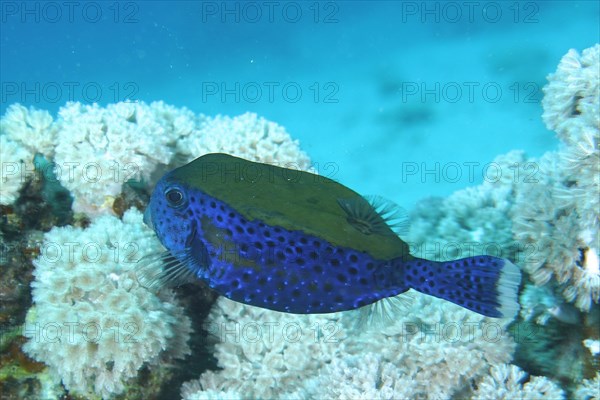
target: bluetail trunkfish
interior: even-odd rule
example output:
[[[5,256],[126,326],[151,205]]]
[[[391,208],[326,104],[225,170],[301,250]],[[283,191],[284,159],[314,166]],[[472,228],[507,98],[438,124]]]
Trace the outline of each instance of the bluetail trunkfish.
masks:
[[[480,314],[491,317],[513,317],[519,309],[517,294],[521,277],[519,269],[506,259],[485,255],[440,262],[413,257],[409,252],[409,246],[397,235],[393,221],[399,215],[393,204],[366,198],[332,179],[300,170],[253,162],[225,154],[207,154],[164,175],[153,190],[144,220],[152,228],[167,251],[138,269],[140,282],[149,286],[200,280],[223,296],[238,302],[281,312],[302,314],[335,312],[356,309],[398,296],[411,289],[452,302]],[[162,265],[157,272],[156,261]]]

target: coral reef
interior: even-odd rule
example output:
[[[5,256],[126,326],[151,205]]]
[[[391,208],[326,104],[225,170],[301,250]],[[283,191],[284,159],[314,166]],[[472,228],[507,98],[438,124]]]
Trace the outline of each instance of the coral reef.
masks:
[[[599,240],[600,158],[599,87],[599,45],[584,51],[580,57],[573,49],[561,60],[557,72],[549,76],[550,83],[544,89],[544,119],[549,129],[554,129],[562,143],[558,151],[548,153],[537,159],[528,159],[523,152],[515,151],[496,158],[493,163],[500,172],[498,179],[484,181],[481,185],[461,190],[444,199],[428,199],[418,205],[411,215],[411,241],[415,250],[427,256],[442,259],[473,255],[465,250],[508,257],[528,272],[536,285],[542,286],[552,282],[558,284],[566,301],[573,302],[581,311],[588,311],[593,303],[598,303],[600,292],[600,275],[598,254]]]
[[[211,393],[226,392],[241,393],[250,398],[270,398],[285,397],[292,391],[302,389],[304,384],[323,364],[331,361],[336,355],[343,354],[344,350],[341,342],[346,332],[340,328],[340,314],[310,315],[299,315],[282,313],[240,304],[221,297],[212,308],[206,323],[206,328],[210,335],[211,342],[215,342],[215,355],[222,371],[209,371],[203,374],[197,382],[185,384],[186,399],[205,395],[204,391]],[[202,392],[193,392],[192,388],[202,388]]]
[[[34,261],[36,278],[32,284],[34,305],[29,312],[23,333],[29,339],[23,349],[35,359],[48,365],[69,391],[85,395],[96,394],[105,397],[123,391],[126,380],[135,376],[144,363],[158,363],[165,354],[179,359],[189,352],[186,342],[190,333],[190,322],[169,291],[156,295],[141,287],[136,280],[133,270],[139,259],[160,247],[152,231],[142,224],[142,214],[133,208],[125,213],[122,221],[110,215],[101,217],[86,229],[69,227],[55,228],[44,235],[40,256]]]
[[[146,186],[152,186],[154,180],[172,167],[178,166],[209,152],[224,152],[257,161],[274,162],[307,170],[310,160],[283,127],[250,113],[235,117],[197,115],[185,108],[176,108],[157,101],[150,104],[123,102],[109,105],[105,107],[69,102],[59,110],[56,122],[47,111],[29,109],[17,104],[11,106],[1,120],[2,157],[6,169],[2,171],[2,188],[0,192],[0,204],[14,203],[26,178],[35,175],[48,175],[48,168],[74,198],[73,210],[93,217],[105,214],[114,214],[114,206],[126,183],[141,182]],[[37,153],[42,154],[52,163],[51,167],[34,169],[33,157]]]
[[[408,379],[403,370],[392,363],[386,361],[382,361],[381,357],[374,353],[363,353],[333,360],[331,364],[324,367],[325,371],[319,382],[322,386],[319,394],[325,398],[358,399],[379,399],[412,398],[418,391],[418,383]]]
[[[600,76],[600,44],[583,51],[581,56],[574,50],[569,51],[562,59],[556,72],[548,77],[550,83],[544,89],[545,94],[543,102],[544,112],[543,118],[549,129],[555,130],[562,144],[557,152],[547,153],[538,160],[539,172],[532,181],[522,183],[515,200],[513,226],[515,237],[533,250],[531,255],[520,264],[530,275],[536,285],[542,286],[552,282],[558,285],[566,301],[573,302],[581,311],[589,311],[592,303],[598,303],[600,294],[599,243],[598,231],[600,218],[599,204],[600,182],[600,117],[598,111],[600,104],[599,94]]]
[[[155,102],[148,105],[144,103],[124,103],[110,104],[105,109],[96,105],[85,105],[71,102],[59,110],[57,142],[54,159],[58,177],[62,185],[70,191],[74,198],[73,210],[90,214],[100,214],[107,210],[112,210],[112,204],[116,196],[121,192],[123,184],[130,180],[147,181],[158,165],[169,165],[174,153],[171,147],[180,136],[193,126],[194,114],[187,110],[170,107],[161,102]]]
[[[554,383],[550,380],[544,377],[529,377],[527,373],[523,371],[515,365],[495,365],[490,369],[489,374],[482,381],[477,384],[478,389],[474,394],[472,400],[525,399],[531,399],[531,400],[543,398],[557,400],[565,398],[564,392]]]
[[[34,172],[34,157],[36,153],[52,155],[56,141],[56,127],[50,114],[44,110],[28,109],[18,104],[10,105],[5,114],[0,120],[0,158],[2,162],[0,193],[0,204],[7,205],[12,204],[18,196],[18,191],[28,179],[31,179]]]
[[[44,110],[37,110],[33,108],[27,108],[19,104],[13,104],[7,108],[6,114],[3,117],[0,124],[3,134],[12,141],[21,145],[31,154],[39,153],[44,154],[50,157],[53,156],[57,138],[57,127],[48,111]]]
[[[346,345],[350,356],[336,360],[324,368],[319,384],[313,387],[315,398],[378,398],[382,399],[416,397],[446,399],[456,396],[463,397],[468,394],[471,382],[485,374],[490,366],[509,361],[514,349],[512,338],[506,329],[509,321],[492,321],[438,300],[419,295],[407,314],[400,317],[400,321],[378,333],[372,333]],[[424,319],[417,316],[421,312],[426,315]]]
[[[471,380],[482,376],[490,366],[510,361],[515,346],[506,328],[510,321],[489,319],[441,300],[415,293],[410,306],[399,315],[393,324],[380,329],[355,324],[357,316],[355,312],[319,315],[289,315],[235,303],[225,298],[219,299],[210,314],[207,323],[216,338],[215,352],[222,370],[205,372],[197,381],[186,383],[181,394],[187,399],[210,397],[222,393],[240,393],[253,398],[398,398],[409,396],[430,396],[436,398],[449,398],[454,394],[463,392]]]
[[[227,152],[251,159],[307,169],[310,161],[281,126],[250,113],[232,118],[219,116],[212,118],[157,102],[148,104],[141,102],[112,104],[105,107],[69,103],[61,108],[55,122],[48,112],[12,105],[1,119],[2,161],[12,169],[3,169],[1,197],[3,217],[0,235],[3,262],[25,258],[9,265],[35,265],[32,296],[34,303],[23,326],[24,311],[13,312],[4,329],[21,330],[28,340],[22,347],[27,354],[49,366],[36,376],[41,384],[37,390],[54,390],[54,398],[62,395],[61,382],[72,395],[111,397],[124,391],[127,396],[147,396],[129,385],[137,377],[156,390],[169,378],[168,367],[173,359],[190,353],[186,342],[191,331],[190,322],[170,291],[152,293],[139,286],[133,275],[134,261],[161,248],[152,231],[143,224],[140,212],[129,207],[143,208],[145,202],[144,191],[164,172],[208,152]],[[206,307],[212,300],[199,301],[197,289],[193,306]],[[7,378],[11,382],[23,382],[34,375],[19,375],[19,379]],[[7,360],[8,365],[17,365],[12,357]],[[17,269],[7,268],[2,276]],[[27,288],[31,273],[25,284],[17,287]],[[21,302],[26,308],[31,302]]]
[[[291,140],[289,135],[282,126],[251,113],[246,113],[236,117],[218,116],[211,118],[199,118],[197,131],[179,140],[177,144],[177,153],[187,156],[188,162],[204,154],[218,152],[225,153],[253,161],[257,161],[265,163],[273,163],[277,165],[304,170],[309,169],[310,161],[307,155],[299,150],[298,141]]]
[[[558,149],[531,160],[537,167],[527,180],[519,181],[514,200],[512,219],[513,233],[521,248],[519,266],[530,274],[531,283],[526,285],[521,296],[523,322],[520,329],[535,334],[535,341],[520,344],[514,362],[530,371],[560,380],[571,396],[576,395],[583,378],[592,378],[597,368],[597,357],[584,346],[600,338],[598,327],[600,311],[597,305],[600,294],[600,275],[598,255],[599,243],[600,154],[599,145],[600,139],[599,92],[600,44],[583,51],[581,55],[572,49],[563,57],[555,73],[548,76],[549,83],[544,89],[543,118],[548,128],[555,131],[561,142]]]
[[[413,212],[409,241],[414,255],[439,260],[483,254],[507,257],[530,274],[521,295],[522,309],[518,323],[486,318],[446,302],[418,294],[384,325],[356,325],[357,314],[291,315],[250,307],[220,297],[211,310],[204,326],[220,369],[201,372],[180,388],[183,399],[220,398],[474,398],[597,398],[600,276],[598,259],[600,134],[598,83],[600,45],[582,52],[568,51],[544,91],[544,120],[562,142],[557,150],[534,160],[516,150],[493,160],[501,175],[442,199],[426,199]],[[134,259],[161,249],[152,232],[143,225],[141,213],[130,206],[144,207],[143,193],[163,172],[209,152],[224,152],[253,160],[309,169],[309,159],[281,126],[249,113],[236,117],[200,115],[159,102],[148,104],[141,102],[101,106],[70,103],[60,109],[57,120],[44,111],[12,105],[0,121],[0,150],[3,162],[0,202],[3,216],[0,246],[11,246],[2,259],[27,267],[34,258],[33,304],[23,328],[20,314],[3,322],[4,332],[22,331],[29,341],[13,335],[3,349],[1,382],[29,382],[36,373],[41,388],[20,393],[64,393],[60,381],[72,395],[109,398],[126,391],[135,376],[149,382],[147,386],[160,387],[169,365],[189,352],[187,341],[192,329],[180,303],[170,290],[154,293],[139,286],[133,275]],[[1,291],[21,300],[24,294],[4,286]],[[70,193],[76,214],[64,213]],[[523,339],[523,332],[539,332],[532,342]],[[16,370],[20,378],[7,377]]]
[[[472,255],[464,250],[508,257],[528,273],[520,299],[522,320],[517,328],[533,337],[532,341],[519,341],[515,362],[530,371],[560,380],[570,392],[583,378],[592,376],[594,361],[582,343],[590,343],[598,339],[598,298],[600,291],[600,273],[598,269],[598,215],[600,153],[598,149],[599,135],[598,57],[600,46],[595,46],[579,55],[573,49],[563,58],[556,73],[549,76],[550,83],[544,89],[544,119],[549,129],[555,130],[561,142],[557,151],[550,152],[537,159],[529,158],[522,152],[514,151],[493,160],[502,178],[459,191],[444,199],[429,199],[418,205],[411,215],[411,247],[425,257],[449,258]]]

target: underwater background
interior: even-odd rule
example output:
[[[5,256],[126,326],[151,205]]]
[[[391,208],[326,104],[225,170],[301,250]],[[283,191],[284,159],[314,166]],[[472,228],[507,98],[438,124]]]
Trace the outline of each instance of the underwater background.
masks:
[[[218,1],[19,2],[1,1],[0,52],[2,166],[0,323],[1,335],[0,382],[3,398],[175,398],[191,398],[599,398],[598,221],[598,43],[600,39],[600,3],[596,1],[503,1],[499,2],[369,1],[224,2]],[[56,242],[65,253],[65,244],[82,239],[105,246],[108,238],[160,246],[141,223],[148,196],[160,174],[210,151],[234,152],[264,161],[290,162],[335,180],[364,195],[381,195],[407,210],[411,216],[410,243],[442,243],[422,252],[443,260],[458,256],[447,244],[483,242],[514,250],[502,254],[524,270],[520,317],[500,323],[418,297],[395,327],[370,333],[347,322],[353,315],[312,316],[306,319],[271,314],[223,301],[208,291],[186,286],[155,296],[132,284],[123,297],[93,286],[100,276],[125,276],[118,262],[102,259],[77,272],[84,261],[43,256]],[[106,315],[120,313],[148,328],[131,348],[126,341],[100,355],[104,346],[87,339],[61,348],[73,314],[81,323],[97,318],[106,328]],[[55,163],[101,161],[110,152],[121,165],[135,164],[135,182],[114,186],[99,181],[69,182],[46,166]],[[244,327],[267,327],[274,323],[302,327],[303,339],[258,344],[244,336]],[[459,321],[462,326],[494,326],[505,333],[496,341],[462,336],[433,345],[415,332],[443,335]],[[81,142],[139,143],[139,148],[109,150],[108,143],[88,151]],[[515,172],[527,173],[540,170],[536,187],[522,186]],[[572,128],[556,118],[570,102],[569,116],[582,116]],[[70,309],[76,290],[86,292],[86,309]],[[40,331],[31,328],[58,322],[61,333]],[[560,85],[543,92],[550,73],[555,73]],[[569,71],[590,66],[589,71],[573,79]],[[20,173],[35,158],[36,170]],[[533,261],[526,258],[531,247],[539,252]],[[561,94],[572,83],[578,94]],[[556,70],[571,48],[574,53]],[[336,341],[320,340],[330,332]]]

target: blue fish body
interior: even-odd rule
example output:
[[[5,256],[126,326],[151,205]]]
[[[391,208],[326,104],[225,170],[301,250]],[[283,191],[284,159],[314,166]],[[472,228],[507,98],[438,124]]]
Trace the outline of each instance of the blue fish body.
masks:
[[[166,174],[155,187],[145,215],[169,254],[167,280],[189,275],[201,280],[222,295],[239,302],[278,311],[301,314],[333,312],[356,309],[400,294],[412,289],[450,301],[481,314],[493,317],[511,316],[518,310],[517,293],[520,277],[518,269],[507,260],[489,256],[480,256],[448,262],[435,262],[413,257],[409,254],[408,245],[397,236],[380,213],[362,197],[339,183],[313,174],[249,161],[223,154],[209,154]]]

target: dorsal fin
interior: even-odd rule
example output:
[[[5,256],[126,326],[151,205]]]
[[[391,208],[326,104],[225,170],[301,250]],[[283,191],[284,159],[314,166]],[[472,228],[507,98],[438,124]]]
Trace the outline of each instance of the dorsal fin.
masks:
[[[348,222],[359,231],[365,234],[389,234],[389,229],[398,236],[408,233],[409,223],[408,213],[402,208],[395,203],[380,196],[372,195],[349,199],[338,199],[338,203],[348,216]]]

